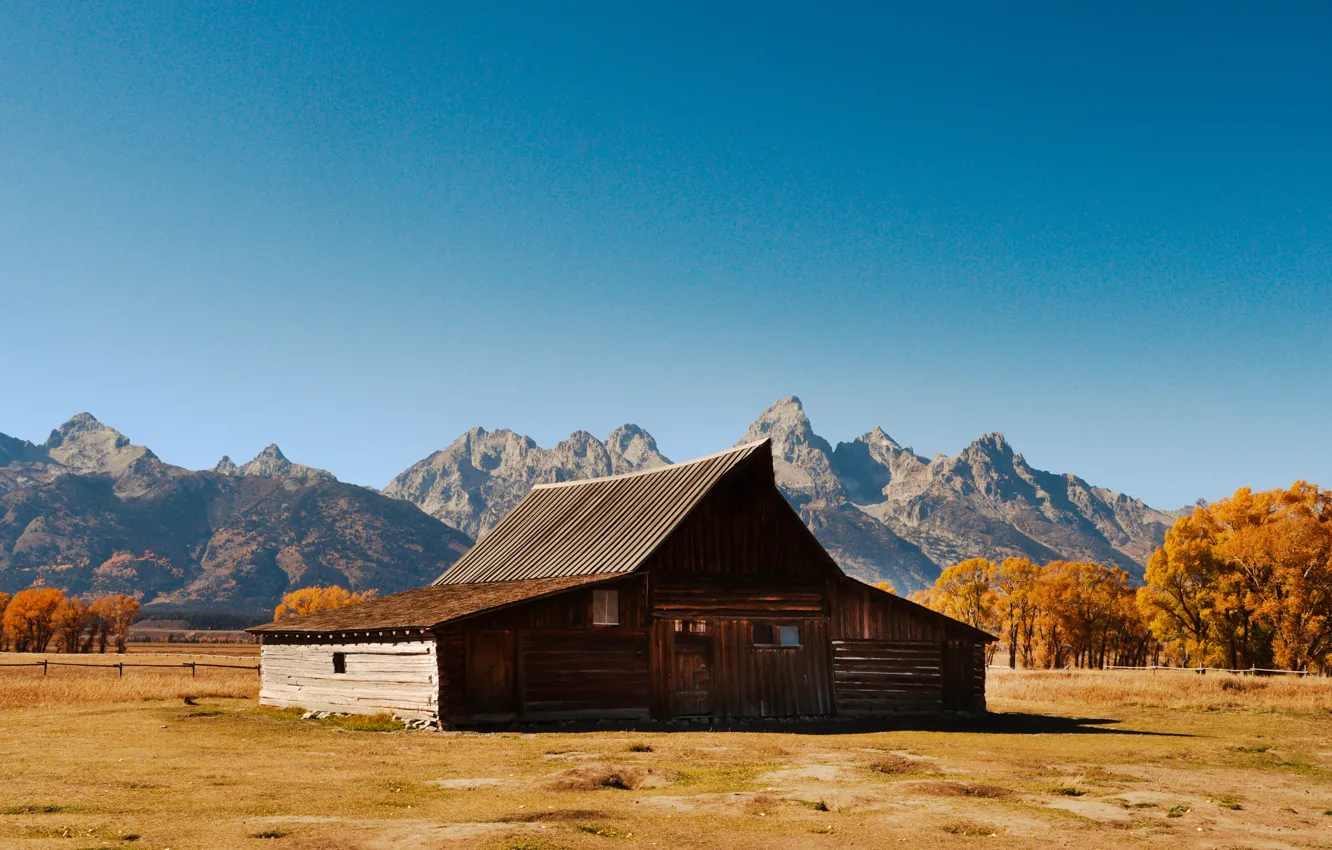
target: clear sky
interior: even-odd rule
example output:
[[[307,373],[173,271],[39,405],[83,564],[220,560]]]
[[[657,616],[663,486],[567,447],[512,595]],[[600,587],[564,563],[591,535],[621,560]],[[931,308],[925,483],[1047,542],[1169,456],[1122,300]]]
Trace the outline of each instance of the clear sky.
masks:
[[[1332,486],[1332,13],[1321,3],[1036,3],[805,5],[646,4],[394,4],[321,2],[123,3],[6,2],[0,13],[0,432],[38,441],[68,416],[86,409],[177,465],[209,468],[225,453],[242,462],[274,440],[294,459],[376,487],[472,425],[519,429],[548,447],[579,427],[601,436],[627,420],[643,425],[676,460],[728,447],[772,400],[798,393],[819,432],[836,443],[878,426],[923,454],[954,453],[985,431],[1003,431],[1030,462],[1170,506],[1305,478]]]

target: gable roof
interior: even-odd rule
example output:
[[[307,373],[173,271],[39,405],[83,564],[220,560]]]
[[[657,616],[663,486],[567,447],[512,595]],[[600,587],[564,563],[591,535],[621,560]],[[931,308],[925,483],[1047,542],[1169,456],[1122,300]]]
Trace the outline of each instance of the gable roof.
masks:
[[[542,485],[533,488],[505,518],[434,582],[436,586],[631,572],[638,567],[725,476],[752,458],[772,475],[771,446],[767,439],[694,460],[620,476]]]
[[[306,634],[360,630],[427,629],[475,614],[546,596],[573,588],[621,577],[617,575],[586,575],[524,581],[494,582],[478,584],[433,586],[414,589],[333,610],[316,613],[298,619],[279,621],[248,629],[249,633],[272,634]]]

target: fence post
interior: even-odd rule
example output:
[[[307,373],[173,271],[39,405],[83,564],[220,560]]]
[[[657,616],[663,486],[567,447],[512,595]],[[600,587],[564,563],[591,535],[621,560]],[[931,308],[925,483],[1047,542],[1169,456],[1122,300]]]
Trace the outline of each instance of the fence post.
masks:
[[[190,665],[192,674],[192,678],[197,677],[197,671],[196,662],[190,662]]]
[[[118,668],[119,673],[119,677],[123,678],[124,662],[121,662],[116,665]]]
[[[41,663],[43,667],[43,674],[45,677],[48,673],[48,663],[46,659],[43,659]]]

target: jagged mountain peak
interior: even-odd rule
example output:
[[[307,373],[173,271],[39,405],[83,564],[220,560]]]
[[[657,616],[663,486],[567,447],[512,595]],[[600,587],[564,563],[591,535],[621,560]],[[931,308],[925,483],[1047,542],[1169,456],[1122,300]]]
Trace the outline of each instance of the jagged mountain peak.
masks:
[[[647,431],[635,425],[624,425],[617,429],[603,442],[590,432],[578,429],[550,449],[541,448],[532,438],[507,429],[470,428],[446,447],[405,470],[384,488],[383,494],[410,501],[431,515],[476,537],[491,529],[534,485],[632,472],[669,463]]]
[[[619,474],[666,465],[672,462],[659,450],[655,437],[637,425],[627,423],[613,430],[604,443],[611,458],[613,474]]]
[[[847,500],[846,490],[832,469],[832,446],[815,433],[798,397],[792,395],[774,402],[749,427],[737,445],[771,439],[777,481],[796,505],[812,502],[835,503]]]
[[[286,461],[287,459],[279,447],[276,443],[271,443],[261,451],[255,459],[268,459],[276,461]]]
[[[49,458],[71,472],[90,474],[106,474],[119,478],[134,470],[146,473],[160,473],[164,466],[153,452],[145,446],[134,445],[124,434],[104,424],[91,414],[84,412],[74,416],[52,431],[43,447]]]
[[[250,461],[242,465],[235,464],[229,456],[224,456],[213,471],[223,475],[242,477],[255,477],[277,479],[287,479],[298,482],[317,481],[337,481],[336,476],[325,470],[291,462],[283,453],[276,443],[270,443]]]

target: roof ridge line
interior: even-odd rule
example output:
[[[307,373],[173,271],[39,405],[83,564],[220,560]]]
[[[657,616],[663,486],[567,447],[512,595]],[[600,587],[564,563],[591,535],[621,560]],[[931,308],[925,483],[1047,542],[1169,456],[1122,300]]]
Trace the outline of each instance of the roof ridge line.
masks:
[[[533,485],[532,490],[561,488],[586,485],[594,483],[663,473],[664,471],[712,460],[726,455],[752,449],[764,443],[770,442],[770,438],[765,437],[761,440],[743,444],[718,452],[684,461],[632,472],[586,479],[577,479],[569,481],[544,483]]]

